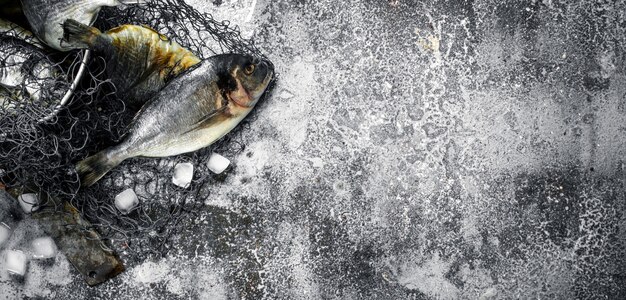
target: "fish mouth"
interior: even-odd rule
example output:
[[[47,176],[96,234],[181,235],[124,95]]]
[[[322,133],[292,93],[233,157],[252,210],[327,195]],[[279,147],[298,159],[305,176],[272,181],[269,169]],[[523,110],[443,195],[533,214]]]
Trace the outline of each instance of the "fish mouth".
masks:
[[[264,81],[265,89],[268,86],[270,81],[274,78],[275,70],[274,64],[269,60],[263,59],[262,62],[263,63],[267,66],[268,70],[268,72]]]
[[[260,98],[265,92],[268,88],[271,82],[274,78],[275,72],[274,66],[271,62],[271,61],[263,59],[261,63],[265,64],[268,70],[266,75],[262,83],[263,89],[258,93],[257,98]]]

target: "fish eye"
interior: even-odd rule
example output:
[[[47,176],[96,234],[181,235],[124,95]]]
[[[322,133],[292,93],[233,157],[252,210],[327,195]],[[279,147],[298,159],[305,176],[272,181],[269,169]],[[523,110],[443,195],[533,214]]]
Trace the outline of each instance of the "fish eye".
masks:
[[[256,67],[255,64],[249,64],[249,65],[245,67],[244,72],[246,75],[250,75],[254,72]]]

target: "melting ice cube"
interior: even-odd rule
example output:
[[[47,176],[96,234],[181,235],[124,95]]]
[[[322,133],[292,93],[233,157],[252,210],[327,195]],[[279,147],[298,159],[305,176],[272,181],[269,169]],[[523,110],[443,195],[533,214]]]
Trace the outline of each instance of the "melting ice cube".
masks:
[[[48,237],[40,237],[42,238],[37,238],[32,241],[31,244],[33,252],[33,258],[38,259],[43,259],[52,258],[56,256],[57,252],[57,248],[52,238]]]
[[[137,196],[134,191],[135,190],[128,188],[130,189],[125,190],[117,195],[116,194],[115,201],[115,205],[122,214],[126,214],[130,212],[139,202]]]
[[[208,163],[208,167],[213,173],[220,174],[229,166],[230,162],[228,159],[218,154],[214,153],[213,153],[209,159]]]
[[[33,209],[33,207],[39,204],[39,202],[38,195],[33,193],[27,193],[19,196],[18,199],[19,203],[21,207],[25,213],[30,213],[33,211],[37,210],[37,208]]]
[[[11,235],[11,230],[9,226],[3,223],[0,223],[0,248],[7,242]]]
[[[6,268],[9,273],[24,276],[26,272],[27,264],[27,258],[25,254],[21,251],[10,250],[5,252],[5,264]]]
[[[172,181],[175,185],[185,188],[189,186],[193,177],[193,165],[190,163],[180,163],[175,166],[174,173]]]

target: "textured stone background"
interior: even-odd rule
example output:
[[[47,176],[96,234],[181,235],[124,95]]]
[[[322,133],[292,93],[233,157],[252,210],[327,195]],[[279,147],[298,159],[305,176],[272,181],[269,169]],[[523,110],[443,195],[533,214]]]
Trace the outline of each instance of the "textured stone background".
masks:
[[[252,37],[276,65],[281,77],[272,97],[258,107],[254,121],[241,134],[247,151],[232,159],[236,167],[224,182],[215,185],[199,217],[187,220],[186,230],[175,237],[174,247],[168,256],[128,262],[128,272],[97,288],[87,288],[61,254],[53,264],[31,263],[31,275],[19,284],[0,274],[0,298],[40,297],[62,299],[391,299],[457,299],[572,298],[626,299],[626,164],[626,86],[625,82],[626,1],[407,1],[329,1],[278,0],[194,1],[195,6],[240,25],[244,35]]]

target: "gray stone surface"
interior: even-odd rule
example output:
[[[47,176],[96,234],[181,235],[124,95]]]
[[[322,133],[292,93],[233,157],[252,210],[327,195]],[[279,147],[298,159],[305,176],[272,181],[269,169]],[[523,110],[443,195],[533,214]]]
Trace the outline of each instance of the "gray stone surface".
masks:
[[[198,215],[184,221],[185,230],[174,237],[173,247],[167,256],[128,262],[128,270],[114,281],[88,289],[60,254],[53,266],[30,265],[38,274],[20,283],[0,276],[0,298],[42,297],[60,299],[504,299],[528,298],[569,299],[626,299],[626,224],[625,209],[626,93],[624,57],[626,42],[626,3],[622,1],[329,1],[236,1],[193,1],[194,5],[240,25],[245,36],[252,36],[275,64],[281,76],[272,96],[258,107],[250,126],[240,132],[246,149],[239,157],[229,157],[235,166],[223,182],[215,185]]]

